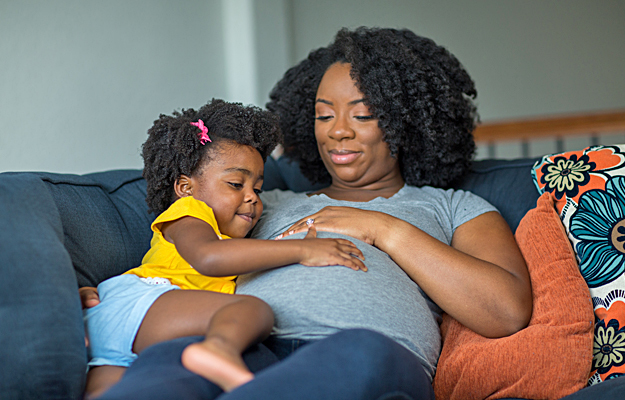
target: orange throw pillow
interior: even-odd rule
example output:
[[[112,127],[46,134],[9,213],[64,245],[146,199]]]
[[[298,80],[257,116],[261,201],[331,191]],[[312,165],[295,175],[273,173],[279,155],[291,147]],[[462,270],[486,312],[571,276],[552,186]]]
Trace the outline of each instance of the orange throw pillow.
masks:
[[[538,198],[537,207],[529,211],[521,221],[515,235],[518,244],[526,260],[531,280],[533,295],[533,313],[528,327],[508,337],[491,339],[478,335],[449,316],[444,314],[442,326],[443,346],[434,381],[436,400],[459,399],[496,399],[514,397],[533,399],[559,399],[585,387],[590,371],[593,354],[593,333],[594,321],[593,308],[588,288],[579,271],[576,259],[565,231],[548,193]]]

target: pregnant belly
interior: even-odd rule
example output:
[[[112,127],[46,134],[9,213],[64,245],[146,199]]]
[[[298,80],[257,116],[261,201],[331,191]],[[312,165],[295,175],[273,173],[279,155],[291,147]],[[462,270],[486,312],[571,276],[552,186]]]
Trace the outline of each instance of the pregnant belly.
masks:
[[[281,338],[319,339],[342,329],[365,328],[379,331],[405,345],[417,353],[432,352],[437,356],[440,344],[437,307],[427,298],[416,284],[386,254],[371,246],[349,237],[333,235],[351,240],[364,252],[368,272],[355,271],[342,266],[318,267],[306,267],[298,264],[262,272],[244,275],[238,278],[236,293],[256,296],[267,302],[273,309],[276,321],[274,333]],[[430,352],[418,348],[428,346]]]

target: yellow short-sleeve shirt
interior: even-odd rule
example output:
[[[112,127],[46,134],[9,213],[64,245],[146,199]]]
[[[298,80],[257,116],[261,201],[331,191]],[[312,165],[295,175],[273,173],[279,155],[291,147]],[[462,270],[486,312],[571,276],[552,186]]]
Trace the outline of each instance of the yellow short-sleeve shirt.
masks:
[[[234,294],[236,276],[222,277],[211,277],[200,274],[186,261],[180,256],[173,243],[167,241],[163,236],[161,228],[164,223],[174,221],[186,216],[195,217],[209,224],[214,230],[220,239],[231,239],[220,232],[212,209],[205,203],[189,196],[178,199],[165,211],[157,217],[151,226],[153,233],[150,249],[143,258],[141,266],[127,271],[126,274],[134,274],[143,278],[165,278],[182,289],[205,290]]]

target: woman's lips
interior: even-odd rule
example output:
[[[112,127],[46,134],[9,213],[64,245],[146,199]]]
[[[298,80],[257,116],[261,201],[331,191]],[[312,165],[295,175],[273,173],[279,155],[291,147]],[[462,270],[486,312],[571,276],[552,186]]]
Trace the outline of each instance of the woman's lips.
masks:
[[[341,152],[331,151],[330,154],[331,159],[334,164],[348,164],[352,162],[357,158],[358,158],[361,153],[357,152]]]

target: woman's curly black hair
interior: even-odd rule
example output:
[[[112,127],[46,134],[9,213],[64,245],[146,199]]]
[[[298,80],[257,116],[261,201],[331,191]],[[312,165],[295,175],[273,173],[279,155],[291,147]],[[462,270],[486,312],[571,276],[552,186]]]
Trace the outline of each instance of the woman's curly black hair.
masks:
[[[361,27],[351,31],[344,28],[338,32],[333,43],[310,53],[307,59],[288,70],[271,92],[267,108],[280,116],[280,124],[284,137],[285,155],[299,163],[302,173],[313,183],[330,182],[330,177],[319,155],[314,134],[316,92],[323,75],[331,64],[342,62],[351,64],[351,73],[371,112],[377,119],[393,157],[397,157],[403,178],[408,185],[445,187],[468,172],[475,149],[472,133],[479,118],[473,100],[477,94],[473,81],[458,60],[444,48],[437,45],[430,39],[418,36],[409,30],[403,30]]]
[[[200,167],[205,161],[209,161],[214,151],[220,147],[220,142],[229,141],[255,148],[260,154],[264,162],[281,138],[277,115],[253,106],[244,106],[239,103],[229,103],[222,100],[214,99],[196,111],[192,108],[173,112],[172,116],[161,114],[148,131],[148,138],[142,147],[142,155],[144,162],[143,176],[147,182],[147,200],[149,211],[159,214],[166,210],[175,200],[174,184],[182,174],[189,176],[201,173]],[[212,141],[202,145],[199,139],[200,128],[190,124],[201,119],[208,129],[208,135]]]

